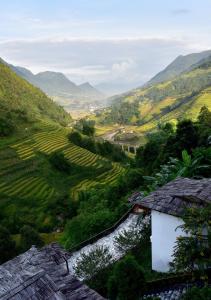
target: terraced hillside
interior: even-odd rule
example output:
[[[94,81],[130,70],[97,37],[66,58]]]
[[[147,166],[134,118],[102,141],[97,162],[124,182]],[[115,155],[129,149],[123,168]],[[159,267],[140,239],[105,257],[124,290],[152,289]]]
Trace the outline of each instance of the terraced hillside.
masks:
[[[137,130],[144,133],[153,129],[156,128],[159,122],[167,122],[165,121],[177,122],[178,119],[187,117],[195,120],[202,106],[206,105],[210,110],[211,106],[211,56],[205,60],[207,61],[202,60],[201,64],[194,65],[188,72],[180,74],[171,80],[166,81],[147,87],[134,90],[124,95],[117,97],[114,101],[110,109],[106,109],[100,114],[96,115],[96,120],[101,124],[106,124],[106,125],[118,123],[124,125],[133,125],[138,126]]]
[[[79,192],[95,186],[99,184],[106,184],[115,182],[119,175],[126,171],[118,163],[112,163],[106,159],[92,153],[69,142],[67,136],[68,130],[60,126],[44,123],[41,130],[19,141],[13,142],[8,145],[0,142],[0,195],[1,199],[0,208],[0,212],[3,223],[5,218],[11,218],[11,223],[15,222],[16,215],[25,223],[29,222],[40,227],[41,232],[47,228],[52,228],[54,221],[52,216],[51,207],[59,199],[67,195],[70,201],[77,201]],[[49,161],[49,154],[58,151],[63,153],[70,163],[74,165],[76,169],[73,173],[65,175],[53,168]],[[14,231],[14,223],[10,226]]]

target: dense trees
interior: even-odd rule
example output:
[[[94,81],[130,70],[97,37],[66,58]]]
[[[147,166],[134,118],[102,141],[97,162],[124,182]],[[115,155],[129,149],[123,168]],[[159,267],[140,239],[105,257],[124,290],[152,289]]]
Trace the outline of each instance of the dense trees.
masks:
[[[109,299],[130,300],[140,299],[141,295],[143,295],[144,290],[145,286],[145,282],[144,271],[138,263],[133,256],[129,255],[116,264],[112,275],[109,279],[108,285]]]
[[[22,251],[26,251],[33,245],[39,247],[43,245],[43,242],[38,233],[35,229],[28,225],[25,225],[21,228],[20,232],[21,236],[20,246]]]
[[[125,197],[132,189],[136,188],[141,185],[142,181],[142,171],[138,169],[134,170],[129,170],[127,174],[119,179],[116,184],[102,188],[103,187],[96,188],[86,192],[82,192],[79,196],[79,205],[77,211],[78,214],[69,221],[67,223],[64,233],[63,238],[63,242],[66,248],[70,248],[75,245],[92,236],[113,225],[115,221],[117,221],[128,209],[127,202]]]
[[[3,263],[8,260],[12,258],[11,257],[15,256],[17,252],[16,249],[16,245],[14,241],[12,239],[10,233],[5,227],[1,226],[0,227],[0,264]]]
[[[12,134],[14,132],[15,128],[14,124],[13,124],[12,120],[7,119],[2,117],[0,117],[0,137],[3,136],[8,136]]]
[[[185,295],[182,296],[181,300],[203,300],[210,300],[211,290],[211,288],[208,286],[204,286],[206,287],[200,288],[194,287],[189,289],[185,294]]]
[[[198,159],[200,155],[202,163],[206,160],[203,154],[203,148],[206,149],[209,145],[208,139],[211,134],[211,124],[210,120],[211,116],[211,112],[205,107],[203,107],[196,122],[189,120],[184,120],[179,122],[175,132],[171,129],[165,127],[161,127],[156,133],[153,133],[148,136],[148,141],[145,146],[140,147],[137,152],[136,159],[136,165],[144,169],[147,175],[151,174],[160,168],[160,165],[167,163],[171,157],[179,159],[183,159],[182,156],[182,151],[186,150],[188,154],[190,154]]]
[[[82,253],[79,259],[78,259],[76,263],[75,270],[76,275],[80,278],[90,279],[96,274],[102,270],[108,267],[113,262],[112,257],[112,256],[109,252],[109,247],[99,246],[94,249],[87,254],[86,253]]]
[[[54,152],[49,156],[49,160],[52,165],[58,170],[62,172],[69,173],[71,172],[71,165],[69,161],[65,157],[63,153],[61,152]]]
[[[77,131],[72,131],[68,136],[68,138],[71,142],[96,154],[98,154],[114,161],[118,162],[122,162],[127,161],[127,157],[123,151],[122,150],[120,146],[112,144],[111,143],[107,141],[97,142],[93,137],[89,137],[82,135]]]

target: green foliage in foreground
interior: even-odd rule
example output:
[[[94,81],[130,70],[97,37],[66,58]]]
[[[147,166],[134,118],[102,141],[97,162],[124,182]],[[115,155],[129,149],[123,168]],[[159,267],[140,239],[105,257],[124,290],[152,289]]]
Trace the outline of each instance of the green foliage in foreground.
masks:
[[[35,229],[30,226],[26,225],[25,225],[21,228],[20,232],[21,236],[20,246],[21,244],[21,249],[23,252],[28,250],[32,245],[39,247],[43,246],[44,243],[43,242],[38,233]]]
[[[65,246],[68,249],[113,225],[128,209],[126,197],[129,192],[134,189],[139,187],[141,183],[142,179],[142,171],[138,169],[132,169],[124,176],[119,178],[119,180],[115,184],[103,188],[99,187],[86,192],[82,192],[79,196],[79,206],[77,211],[77,215],[70,220],[65,227],[64,236],[63,234],[62,242]]]
[[[96,274],[107,267],[113,262],[112,260],[112,256],[109,252],[109,247],[99,246],[94,249],[87,254],[86,253],[82,253],[79,259],[77,259],[75,268],[74,269],[77,276],[83,278],[90,279]]]
[[[202,279],[206,280],[205,273],[206,268],[211,265],[211,255],[210,251],[211,247],[211,222],[210,218],[211,214],[211,205],[207,205],[206,207],[202,208],[195,208],[188,209],[183,218],[184,223],[181,227],[184,232],[187,236],[182,237],[178,238],[177,242],[174,249],[174,259],[172,264],[173,268],[177,271],[182,271],[187,270],[193,272],[197,266],[198,269],[201,274]]]
[[[207,286],[200,288],[194,287],[188,290],[185,295],[180,299],[182,300],[203,300],[210,300],[211,298],[211,288]]]
[[[0,227],[0,264],[1,264],[8,260],[12,257],[16,255],[16,247],[15,243],[12,239],[10,233],[5,227],[1,226]]]
[[[145,280],[144,271],[138,263],[133,256],[128,255],[123,259],[115,265],[114,269],[113,274],[109,279],[108,285],[109,299],[113,300],[117,299],[122,300],[136,300],[140,299],[140,296],[143,295],[145,287]]]

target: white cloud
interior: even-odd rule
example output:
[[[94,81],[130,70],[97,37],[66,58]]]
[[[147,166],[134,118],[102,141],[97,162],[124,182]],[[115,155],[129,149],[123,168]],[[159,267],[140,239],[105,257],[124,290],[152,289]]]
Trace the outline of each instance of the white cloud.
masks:
[[[80,83],[84,81],[89,81],[93,84],[99,84],[105,82],[110,82],[124,88],[129,82],[132,87],[138,86],[154,75],[167,65],[177,56],[181,54],[187,54],[198,50],[198,47],[203,47],[202,44],[195,44],[195,41],[184,37],[176,39],[163,37],[142,36],[144,37],[112,38],[64,38],[66,39],[56,37],[45,39],[39,39],[8,41],[0,41],[0,56],[7,61],[30,69],[36,73],[42,71],[49,70],[63,72],[73,81]]]

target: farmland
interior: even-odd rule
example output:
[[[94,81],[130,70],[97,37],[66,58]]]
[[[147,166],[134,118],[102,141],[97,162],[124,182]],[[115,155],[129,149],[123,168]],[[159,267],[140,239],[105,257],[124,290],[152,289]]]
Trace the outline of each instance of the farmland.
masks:
[[[24,224],[29,218],[32,225],[35,223],[39,227],[41,232],[46,230],[50,230],[55,222],[49,209],[49,206],[62,197],[67,197],[70,202],[77,201],[79,192],[88,189],[97,185],[111,184],[115,182],[119,175],[123,174],[125,170],[120,164],[112,162],[81,147],[76,146],[68,140],[67,135],[70,130],[60,126],[55,123],[49,123],[45,122],[40,124],[40,130],[30,134],[23,139],[9,142],[4,137],[0,146],[0,176],[1,214],[3,221],[9,218],[14,222],[14,216],[18,215]],[[62,174],[49,163],[49,155],[55,152],[62,152],[64,156],[75,168],[71,174]],[[15,232],[13,225],[11,225],[13,231]]]

